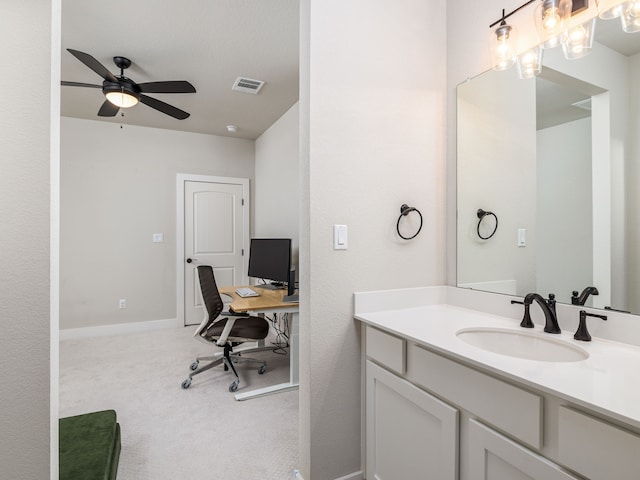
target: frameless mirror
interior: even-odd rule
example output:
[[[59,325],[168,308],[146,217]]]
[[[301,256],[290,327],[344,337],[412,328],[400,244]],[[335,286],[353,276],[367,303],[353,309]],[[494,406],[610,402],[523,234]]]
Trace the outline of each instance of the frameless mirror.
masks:
[[[457,92],[457,286],[521,296],[531,292],[554,293],[559,302],[571,303],[572,293],[594,285],[600,294],[589,296],[586,305],[601,308],[609,307],[640,314],[640,249],[640,194],[636,187],[640,182],[640,101],[635,91],[640,82],[640,35],[622,33],[619,21],[598,21],[593,51],[582,59],[566,60],[560,48],[544,50],[542,74],[534,79],[520,80],[514,69],[502,72],[488,71],[460,85]]]

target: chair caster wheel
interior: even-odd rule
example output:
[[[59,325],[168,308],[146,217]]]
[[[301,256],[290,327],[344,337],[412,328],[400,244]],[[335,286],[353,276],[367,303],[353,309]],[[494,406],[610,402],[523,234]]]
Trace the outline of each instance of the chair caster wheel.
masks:
[[[191,378],[186,378],[181,384],[181,388],[184,389],[188,389],[191,385]]]
[[[261,375],[265,373],[266,369],[266,365],[261,365],[258,371],[258,375],[259,374]]]
[[[238,388],[238,381],[234,381],[231,385],[230,383],[229,390],[231,392],[236,392]]]
[[[190,366],[190,370],[193,371],[197,370],[197,369],[199,365],[199,361],[195,360]]]

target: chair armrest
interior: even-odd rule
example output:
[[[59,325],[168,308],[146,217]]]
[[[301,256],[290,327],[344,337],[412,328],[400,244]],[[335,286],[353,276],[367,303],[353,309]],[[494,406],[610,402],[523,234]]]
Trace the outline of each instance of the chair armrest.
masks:
[[[227,342],[227,340],[232,329],[236,319],[234,318],[227,318],[225,325],[221,334],[219,338],[216,343],[218,346],[223,347]]]
[[[219,314],[222,316],[235,316],[240,317],[238,316],[246,317],[251,316],[246,312],[237,312],[230,309],[228,311],[222,312]]]

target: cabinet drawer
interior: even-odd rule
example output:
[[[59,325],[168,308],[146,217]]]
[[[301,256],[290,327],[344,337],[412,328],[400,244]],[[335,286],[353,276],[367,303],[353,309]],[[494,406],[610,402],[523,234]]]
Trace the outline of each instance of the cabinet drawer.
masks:
[[[380,364],[400,374],[404,374],[406,369],[406,341],[371,327],[366,327],[366,353],[368,357]]]
[[[455,362],[415,345],[410,345],[407,354],[407,379],[437,394],[443,398],[482,418],[486,422],[528,445],[538,449],[542,448],[542,415],[543,397],[534,394]]]
[[[559,407],[559,462],[593,480],[628,480],[640,478],[640,437],[618,427],[567,407]]]

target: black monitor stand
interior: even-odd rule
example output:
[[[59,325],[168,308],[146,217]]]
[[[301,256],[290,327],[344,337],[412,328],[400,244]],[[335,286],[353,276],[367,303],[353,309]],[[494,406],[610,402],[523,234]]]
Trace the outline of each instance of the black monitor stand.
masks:
[[[258,284],[253,286],[256,288],[259,288],[269,290],[277,290],[286,288],[282,285],[268,284]]]
[[[283,302],[295,303],[299,301],[299,295],[295,293],[295,271],[293,268],[290,272],[289,277],[287,288],[287,294],[283,298]]]

